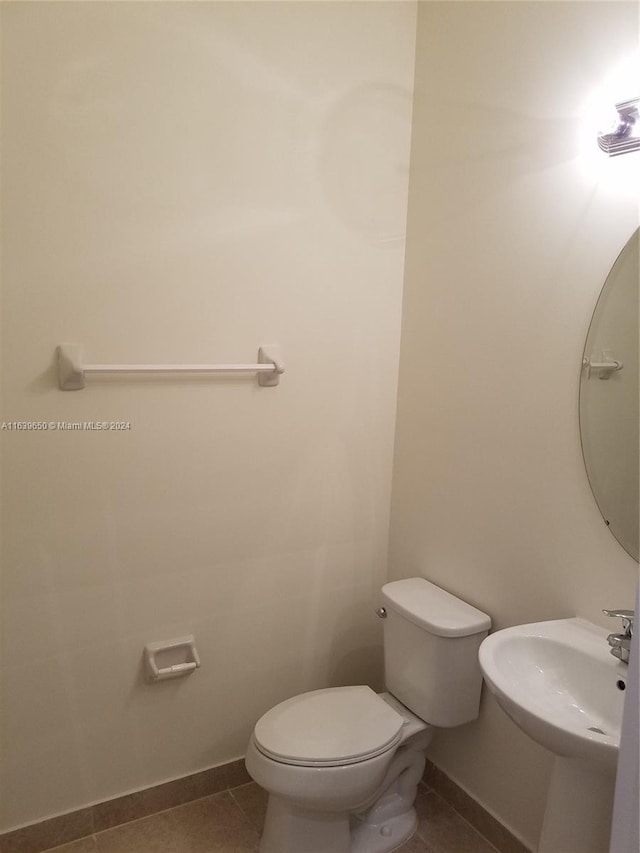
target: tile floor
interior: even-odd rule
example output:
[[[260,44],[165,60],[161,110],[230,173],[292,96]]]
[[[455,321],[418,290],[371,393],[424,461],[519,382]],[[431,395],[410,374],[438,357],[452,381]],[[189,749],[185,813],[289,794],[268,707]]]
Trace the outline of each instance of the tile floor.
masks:
[[[254,782],[248,784],[98,833],[94,836],[50,849],[56,853],[256,853],[266,807],[266,794]],[[435,792],[421,783],[416,803],[419,822],[416,834],[396,853],[496,853],[496,849],[480,835]]]

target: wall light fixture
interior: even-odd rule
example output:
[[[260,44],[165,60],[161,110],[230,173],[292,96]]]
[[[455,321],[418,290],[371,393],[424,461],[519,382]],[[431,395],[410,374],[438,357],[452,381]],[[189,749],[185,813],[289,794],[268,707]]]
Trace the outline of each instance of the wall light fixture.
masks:
[[[613,126],[608,132],[602,132],[598,134],[598,144],[601,150],[611,156],[627,153],[640,150],[640,116],[639,112],[640,98],[636,98],[614,105],[618,114]]]

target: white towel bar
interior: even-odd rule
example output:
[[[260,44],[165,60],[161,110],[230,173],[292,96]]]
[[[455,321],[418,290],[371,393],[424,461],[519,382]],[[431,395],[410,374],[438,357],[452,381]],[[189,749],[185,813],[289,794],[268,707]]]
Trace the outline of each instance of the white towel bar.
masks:
[[[129,374],[134,373],[256,373],[260,385],[269,387],[278,385],[280,376],[284,371],[281,348],[275,345],[259,347],[257,364],[185,364],[181,365],[145,364],[83,364],[83,346],[74,344],[62,344],[57,347],[59,382],[60,390],[79,390],[85,387],[85,374],[125,373]]]

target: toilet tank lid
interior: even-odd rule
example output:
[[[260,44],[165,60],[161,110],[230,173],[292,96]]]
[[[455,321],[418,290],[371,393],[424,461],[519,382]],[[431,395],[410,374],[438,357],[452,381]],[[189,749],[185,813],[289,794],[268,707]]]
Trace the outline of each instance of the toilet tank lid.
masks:
[[[421,577],[416,577],[388,583],[382,587],[382,597],[385,605],[429,632],[442,637],[464,637],[488,631],[491,626],[491,620],[488,615]]]

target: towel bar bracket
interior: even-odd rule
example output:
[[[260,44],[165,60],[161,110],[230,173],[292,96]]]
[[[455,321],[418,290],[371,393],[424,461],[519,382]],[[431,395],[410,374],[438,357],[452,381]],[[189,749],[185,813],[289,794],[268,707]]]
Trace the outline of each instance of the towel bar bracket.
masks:
[[[606,380],[610,378],[612,374],[623,369],[624,365],[619,359],[615,359],[611,350],[603,350],[599,361],[592,357],[585,356],[582,363],[582,367],[586,374],[587,378],[591,378],[592,372],[595,372],[599,379]]]

